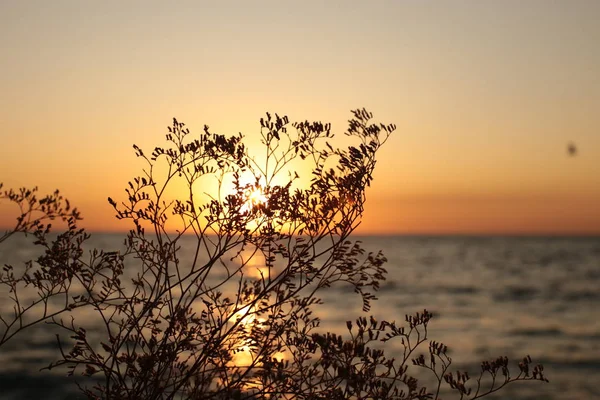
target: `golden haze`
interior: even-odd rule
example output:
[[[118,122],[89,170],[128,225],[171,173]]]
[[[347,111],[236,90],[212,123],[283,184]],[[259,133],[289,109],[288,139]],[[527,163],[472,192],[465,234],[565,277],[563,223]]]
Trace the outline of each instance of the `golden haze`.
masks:
[[[256,141],[260,118],[265,111],[287,113],[291,120],[319,120],[332,123],[336,132],[341,135],[351,108],[367,107],[380,122],[395,123],[399,128],[379,154],[374,183],[368,192],[365,218],[358,233],[381,234],[600,234],[600,46],[600,1],[557,2],[509,0],[501,2],[432,3],[415,1],[391,2],[266,2],[259,5],[183,2],[178,7],[156,2],[141,7],[122,2],[3,2],[0,6],[0,43],[4,56],[0,68],[0,180],[8,187],[39,185],[43,192],[58,188],[82,210],[87,228],[94,231],[123,231],[130,227],[115,220],[105,197],[123,198],[125,184],[142,168],[130,147],[134,142],[147,151],[160,143],[173,115],[199,133],[206,122],[217,133],[243,133]],[[7,227],[16,212],[0,205],[0,226]],[[572,140],[580,150],[575,158],[567,155],[565,146]]]

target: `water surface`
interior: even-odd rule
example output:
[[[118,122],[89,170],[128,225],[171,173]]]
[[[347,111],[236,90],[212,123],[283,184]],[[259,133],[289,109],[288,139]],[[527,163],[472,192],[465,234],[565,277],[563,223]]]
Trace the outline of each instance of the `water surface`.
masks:
[[[388,279],[378,294],[378,299],[370,313],[381,319],[404,321],[404,314],[427,309],[435,314],[428,333],[432,339],[443,342],[450,347],[454,365],[475,375],[479,368],[480,361],[505,355],[515,361],[528,354],[537,362],[544,363],[549,385],[536,382],[516,383],[489,399],[600,399],[600,389],[596,382],[600,374],[600,238],[466,237],[387,237],[357,237],[368,251],[383,250],[387,258]],[[49,327],[41,326],[27,332],[0,350],[0,374],[1,398],[35,398],[60,399],[75,396],[71,380],[64,378],[65,370],[37,372],[57,356],[56,338]],[[322,328],[344,332],[346,320],[352,320],[361,315],[362,302],[349,286],[339,285],[322,294],[325,303],[318,311],[323,320]],[[19,237],[0,245],[0,263],[17,263],[35,256],[25,238]],[[95,234],[89,244],[111,249],[120,247],[123,237],[119,235]],[[0,294],[0,309],[2,313],[10,312],[12,305],[6,301],[4,289]],[[192,253],[192,239],[183,242],[182,257]],[[399,348],[391,341],[389,349],[393,352]],[[125,273],[133,274],[137,271],[133,268]]]

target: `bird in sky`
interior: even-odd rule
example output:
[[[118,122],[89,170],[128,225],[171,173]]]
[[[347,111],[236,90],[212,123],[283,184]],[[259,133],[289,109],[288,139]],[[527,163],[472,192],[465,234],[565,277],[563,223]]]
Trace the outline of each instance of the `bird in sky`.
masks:
[[[567,151],[568,155],[572,157],[576,155],[577,155],[577,150],[578,152],[576,145],[572,142],[570,142],[567,147]]]

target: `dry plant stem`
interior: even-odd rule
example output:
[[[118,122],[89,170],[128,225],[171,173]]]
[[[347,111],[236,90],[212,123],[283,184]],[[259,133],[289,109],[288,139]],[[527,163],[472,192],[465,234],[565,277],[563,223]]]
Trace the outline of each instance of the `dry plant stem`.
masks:
[[[70,374],[103,377],[80,389],[90,399],[227,399],[231,398],[340,399],[438,399],[444,383],[462,398],[480,398],[518,380],[545,380],[540,366],[529,372],[531,359],[527,357],[518,365],[522,373],[511,379],[505,357],[483,364],[474,395],[467,386],[468,374],[448,372],[452,361],[444,344],[429,340],[428,356],[415,355],[428,339],[427,327],[433,315],[426,311],[406,316],[406,328],[362,316],[347,324],[348,334],[322,333],[317,314],[320,291],[339,284],[349,285],[362,300],[364,313],[368,311],[386,271],[382,252],[365,254],[360,243],[349,240],[360,221],[380,147],[385,143],[396,126],[373,123],[371,112],[355,109],[345,134],[357,143],[343,150],[335,147],[330,125],[317,122],[290,123],[287,117],[268,114],[260,122],[264,159],[249,155],[241,135],[230,137],[212,133],[208,127],[197,137],[175,119],[166,136],[166,147],[157,147],[148,155],[134,144],[135,153],[145,164],[141,174],[128,183],[125,200],[119,203],[109,198],[118,219],[129,220],[133,225],[120,252],[91,251],[89,261],[84,263],[82,245],[90,237],[75,225],[80,215],[57,193],[38,200],[34,190],[5,191],[0,198],[18,204],[21,214],[14,229],[0,237],[0,243],[17,232],[33,233],[46,255],[29,264],[24,275],[15,276],[13,266],[5,268],[0,280],[16,305],[12,320],[0,315],[4,327],[0,346],[28,327],[46,321],[60,328],[71,338],[57,337],[60,357],[47,368],[66,366]],[[98,317],[91,334],[73,317],[73,309],[85,306]],[[431,393],[410,374],[415,367],[430,370],[438,384]],[[68,232],[53,241],[46,239],[51,227],[43,221],[60,219],[68,223]],[[393,339],[403,347],[399,360],[386,357],[380,346]],[[37,288],[39,299],[30,306],[21,305],[19,292],[30,287]],[[44,307],[40,318],[25,323],[23,318],[38,304]],[[49,301],[53,296],[64,296],[64,307],[50,311]],[[312,170],[309,182],[301,180],[299,163]],[[255,260],[263,260],[256,276],[249,276]],[[483,375],[493,378],[489,390],[483,390]],[[216,191],[208,193],[209,182],[216,182]],[[496,386],[497,373],[502,373],[503,381]],[[253,193],[261,193],[261,202],[251,197]],[[193,252],[184,258],[184,248]],[[183,193],[173,189],[184,186]]]

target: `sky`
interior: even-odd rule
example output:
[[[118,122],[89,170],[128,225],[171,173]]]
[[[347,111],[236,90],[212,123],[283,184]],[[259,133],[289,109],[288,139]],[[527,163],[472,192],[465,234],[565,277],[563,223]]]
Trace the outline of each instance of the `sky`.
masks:
[[[206,123],[217,133],[234,134],[241,132],[254,140],[259,132],[259,120],[267,111],[288,115],[291,120],[319,120],[332,123],[334,132],[343,134],[352,109],[367,107],[379,122],[396,124],[397,130],[381,150],[359,233],[371,234],[600,234],[600,1],[586,1],[302,1],[211,2],[195,1],[5,1],[0,2],[0,180],[6,187],[39,186],[41,191],[61,190],[83,213],[85,227],[93,231],[127,230],[131,227],[116,220],[106,196],[122,200],[126,183],[143,167],[133,154],[132,143],[148,150],[161,143],[173,116],[198,133]],[[9,226],[17,211],[0,204],[0,228]],[[579,150],[576,157],[567,156],[567,143],[574,142]]]

